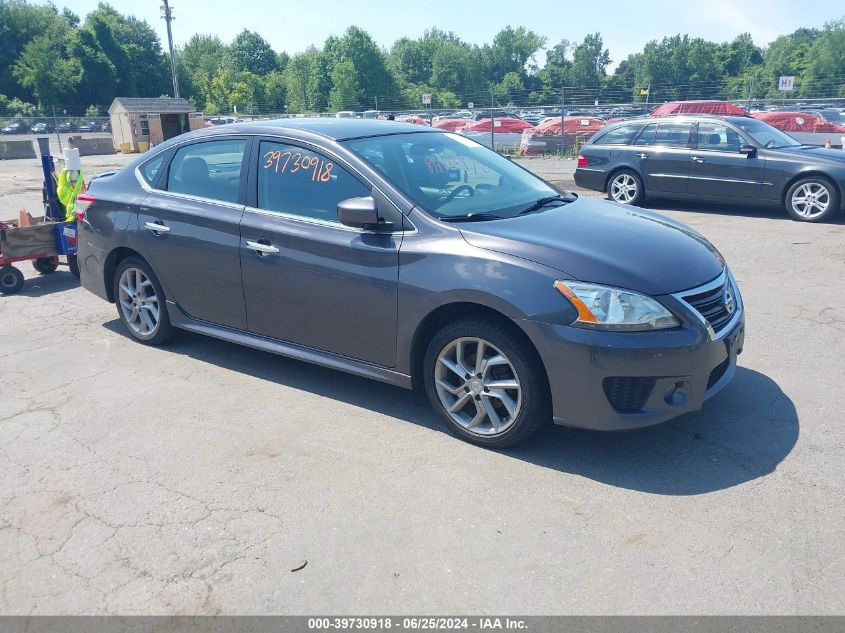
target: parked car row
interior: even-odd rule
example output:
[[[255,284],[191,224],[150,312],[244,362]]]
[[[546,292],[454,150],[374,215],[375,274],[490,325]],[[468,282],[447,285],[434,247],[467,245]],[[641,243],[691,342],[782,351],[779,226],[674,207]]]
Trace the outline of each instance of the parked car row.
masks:
[[[61,133],[72,133],[79,132],[84,133],[107,132],[111,132],[111,124],[110,120],[102,121],[91,120],[80,123],[70,120],[65,120],[56,124],[51,120],[49,121],[39,121],[31,126],[23,121],[15,121],[0,129],[0,134],[6,135],[19,134],[39,134],[52,133],[57,131]]]

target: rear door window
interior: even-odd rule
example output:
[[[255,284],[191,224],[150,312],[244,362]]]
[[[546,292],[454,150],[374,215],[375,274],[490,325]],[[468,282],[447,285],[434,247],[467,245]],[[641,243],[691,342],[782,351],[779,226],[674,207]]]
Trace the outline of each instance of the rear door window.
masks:
[[[692,123],[665,122],[666,123],[659,123],[652,144],[657,146],[686,148],[690,148],[690,137],[693,125]]]
[[[642,123],[623,124],[607,132],[593,142],[594,145],[627,145],[631,143],[636,134],[642,126]]]
[[[166,151],[159,154],[159,155],[143,164],[139,170],[142,176],[149,186],[153,186],[156,180],[156,177],[160,170],[167,152]]]
[[[220,140],[201,142],[181,147],[176,152],[168,170],[166,187],[167,191],[234,203],[238,203],[239,197],[241,173],[246,142],[244,139],[222,139]]]

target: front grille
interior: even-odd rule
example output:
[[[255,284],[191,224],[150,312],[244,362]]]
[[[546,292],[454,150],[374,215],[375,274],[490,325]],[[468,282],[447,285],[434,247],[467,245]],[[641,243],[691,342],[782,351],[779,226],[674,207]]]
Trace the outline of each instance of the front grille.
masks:
[[[712,370],[708,379],[707,390],[711,389],[722,377],[725,373],[729,366],[730,360],[729,358],[725,360]]]
[[[722,283],[701,292],[683,295],[682,298],[705,319],[717,335],[731,320],[737,307],[735,290],[727,274]]]
[[[607,398],[614,410],[621,413],[636,413],[642,410],[654,387],[656,379],[644,377],[608,377],[603,380],[603,388]]]

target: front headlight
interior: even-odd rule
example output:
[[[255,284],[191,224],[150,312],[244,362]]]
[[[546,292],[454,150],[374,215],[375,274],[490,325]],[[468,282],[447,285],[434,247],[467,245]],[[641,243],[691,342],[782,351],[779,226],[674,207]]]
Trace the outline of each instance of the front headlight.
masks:
[[[553,286],[574,305],[578,313],[578,318],[573,325],[597,329],[628,331],[658,330],[679,326],[679,321],[663,305],[650,297],[628,290],[588,283],[557,280]]]

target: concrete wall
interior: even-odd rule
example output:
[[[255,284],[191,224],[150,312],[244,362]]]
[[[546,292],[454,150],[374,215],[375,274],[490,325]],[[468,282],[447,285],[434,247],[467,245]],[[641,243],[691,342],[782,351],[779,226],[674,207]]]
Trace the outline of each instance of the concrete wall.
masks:
[[[13,159],[36,158],[37,156],[34,144],[32,140],[4,140],[0,139],[0,160],[5,159]]]
[[[85,138],[78,136],[72,136],[67,139],[69,147],[79,149],[81,156],[111,154],[117,153],[111,138]]]

